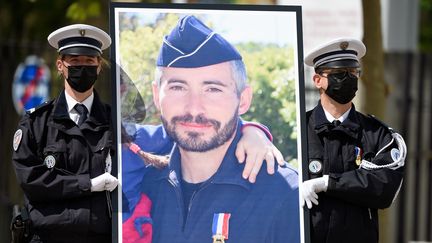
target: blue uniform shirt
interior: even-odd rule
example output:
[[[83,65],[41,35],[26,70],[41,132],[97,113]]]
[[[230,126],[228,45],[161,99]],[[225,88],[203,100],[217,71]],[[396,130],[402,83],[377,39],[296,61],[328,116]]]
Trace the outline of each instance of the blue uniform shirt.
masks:
[[[123,210],[123,222],[130,216],[130,213],[134,208],[139,199],[139,186],[146,172],[146,166],[141,158],[126,147],[123,146],[122,153],[122,170],[123,178],[122,176]],[[147,125],[127,124],[128,128],[136,131],[133,132],[134,141],[142,150],[147,152],[160,155],[167,154],[171,151],[173,145],[173,141],[166,133],[162,125]]]
[[[225,242],[245,243],[284,242],[295,243],[300,241],[298,182],[298,175],[296,171],[288,166],[283,168],[279,167],[276,175],[268,175],[265,168],[261,169],[255,185],[242,178],[243,164],[239,164],[235,156],[235,149],[240,137],[240,129],[238,129],[234,140],[230,146],[218,171],[195,192],[192,196],[186,212],[184,213],[184,203],[181,185],[181,172],[180,155],[178,147],[173,150],[169,167],[163,170],[151,169],[145,176],[142,187],[144,193],[148,195],[152,202],[153,236],[153,243],[212,242],[212,222],[214,213],[231,213],[229,224],[229,237]]]

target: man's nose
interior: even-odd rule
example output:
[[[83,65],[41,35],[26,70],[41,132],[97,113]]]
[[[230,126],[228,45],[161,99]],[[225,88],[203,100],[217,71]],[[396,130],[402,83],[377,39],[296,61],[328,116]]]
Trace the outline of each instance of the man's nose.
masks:
[[[203,94],[202,94],[199,92],[190,92],[187,98],[187,104],[185,108],[187,112],[188,112],[193,116],[195,116],[201,114],[205,111],[204,103],[204,99]]]

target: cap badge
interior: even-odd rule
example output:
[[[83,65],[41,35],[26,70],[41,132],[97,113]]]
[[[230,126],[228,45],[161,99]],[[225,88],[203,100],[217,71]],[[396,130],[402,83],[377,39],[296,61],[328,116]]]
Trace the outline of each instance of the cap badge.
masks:
[[[347,41],[344,41],[340,43],[340,47],[342,50],[346,50],[348,48],[349,44]]]
[[[79,32],[81,36],[85,36],[86,32],[85,29],[80,29]]]

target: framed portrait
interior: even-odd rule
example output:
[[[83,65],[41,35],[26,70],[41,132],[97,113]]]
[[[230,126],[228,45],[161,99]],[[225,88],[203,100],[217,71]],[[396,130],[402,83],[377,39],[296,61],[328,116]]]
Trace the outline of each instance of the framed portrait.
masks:
[[[112,83],[114,100],[112,110],[115,117],[115,128],[117,147],[116,172],[120,181],[117,196],[114,206],[117,210],[114,216],[113,230],[115,234],[114,242],[128,242],[130,234],[144,238],[142,242],[151,242],[153,216],[150,208],[155,206],[150,204],[142,206],[143,194],[142,188],[150,167],[158,167],[162,170],[168,165],[173,148],[177,142],[165,130],[157,104],[157,99],[153,95],[155,83],[159,80],[158,66],[162,63],[160,54],[165,46],[182,54],[181,58],[194,55],[205,44],[202,40],[194,50],[189,53],[176,47],[168,39],[170,34],[186,17],[196,19],[212,30],[211,34],[219,34],[238,51],[246,68],[247,82],[252,89],[253,97],[248,111],[240,116],[242,120],[263,124],[272,134],[274,144],[281,152],[286,162],[299,172],[299,183],[302,179],[302,158],[306,157],[306,144],[302,33],[301,16],[301,8],[297,6],[229,5],[197,4],[156,4],[134,3],[111,3],[110,12],[110,31],[112,40],[111,61]],[[209,47],[210,53],[193,61],[199,62],[222,54]],[[299,210],[301,214],[298,221],[304,231],[303,210]],[[306,234],[301,233],[302,242],[307,242]],[[167,67],[178,60],[174,58]],[[195,41],[194,36],[188,45]],[[149,238],[145,239],[146,235],[150,234]]]

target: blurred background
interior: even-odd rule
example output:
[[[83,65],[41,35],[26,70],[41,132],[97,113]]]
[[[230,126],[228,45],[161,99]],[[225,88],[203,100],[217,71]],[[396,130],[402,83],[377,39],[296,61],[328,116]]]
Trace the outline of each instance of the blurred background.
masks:
[[[432,75],[431,71],[432,29],[432,0],[325,0],[287,0],[195,1],[176,1],[152,1],[160,3],[192,3],[265,4],[302,5],[302,12],[304,56],[315,46],[334,38],[348,36],[362,39],[367,47],[367,52],[363,62],[363,74],[361,80],[360,91],[355,99],[356,108],[364,113],[373,114],[401,133],[407,142],[408,150],[405,181],[398,198],[390,209],[380,210],[380,243],[432,242],[432,179],[428,176],[432,174]],[[0,192],[0,242],[10,242],[9,227],[13,204],[21,204],[23,200],[22,192],[17,184],[11,161],[13,135],[23,111],[55,97],[63,87],[63,83],[54,68],[57,52],[47,44],[46,38],[54,30],[69,24],[80,23],[92,24],[109,32],[109,1],[97,0],[0,0]],[[305,68],[305,86],[306,110],[313,108],[318,100],[318,93],[312,86],[311,74],[312,70]],[[96,83],[96,88],[105,102],[111,103],[111,86],[109,66]],[[108,51],[104,57],[109,60]]]

